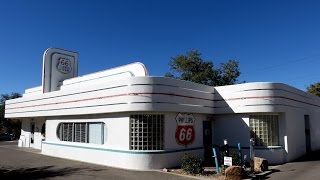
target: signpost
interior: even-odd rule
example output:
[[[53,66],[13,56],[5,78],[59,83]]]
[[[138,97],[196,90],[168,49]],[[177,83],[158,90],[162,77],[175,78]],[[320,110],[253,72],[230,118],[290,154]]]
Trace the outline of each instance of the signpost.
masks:
[[[213,150],[213,156],[211,156],[215,158],[215,162],[216,170],[217,174],[220,174],[219,163],[218,164],[218,159],[217,155],[216,150],[215,148],[211,149]]]
[[[255,147],[255,142],[254,138],[250,138],[250,162],[251,172],[255,171],[254,170],[254,162],[255,150],[253,149],[255,149],[254,145]]]

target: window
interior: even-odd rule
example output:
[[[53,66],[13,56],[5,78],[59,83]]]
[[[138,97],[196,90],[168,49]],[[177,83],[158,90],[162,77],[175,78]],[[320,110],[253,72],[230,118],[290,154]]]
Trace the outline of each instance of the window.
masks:
[[[103,137],[104,133],[103,131],[104,123],[90,123],[85,122],[81,123],[60,123],[58,126],[57,130],[57,134],[58,138],[62,141],[66,141],[75,142],[86,143],[103,144]]]
[[[73,123],[63,123],[62,126],[62,136],[61,136],[63,141],[71,141],[72,143],[73,139]]]
[[[99,144],[103,144],[101,143],[103,140],[103,128],[101,127],[101,123],[90,123],[89,126],[89,138],[88,136],[89,143]]]
[[[251,138],[255,138],[255,145],[258,146],[277,146],[279,145],[279,141],[278,132],[279,134],[278,125],[278,115],[250,115],[249,119],[250,129]]]
[[[75,138],[74,142],[81,142],[85,143],[87,142],[86,133],[86,129],[87,129],[86,127],[87,123],[76,123],[74,124],[75,130]]]
[[[163,150],[164,148],[164,115],[146,114],[142,114],[144,115],[131,115],[130,118],[130,150]]]

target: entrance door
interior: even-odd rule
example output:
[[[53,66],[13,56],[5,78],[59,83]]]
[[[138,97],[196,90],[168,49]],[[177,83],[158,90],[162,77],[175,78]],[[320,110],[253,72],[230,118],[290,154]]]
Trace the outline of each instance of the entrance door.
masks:
[[[309,115],[304,115],[305,126],[305,130],[306,150],[307,153],[311,152],[311,143],[310,130],[310,126]]]
[[[212,157],[212,132],[211,121],[203,121],[203,137],[204,155],[204,160],[205,165],[214,165],[214,161]]]
[[[35,126],[35,122],[31,122],[30,125],[30,147],[33,147],[34,145],[34,138]]]

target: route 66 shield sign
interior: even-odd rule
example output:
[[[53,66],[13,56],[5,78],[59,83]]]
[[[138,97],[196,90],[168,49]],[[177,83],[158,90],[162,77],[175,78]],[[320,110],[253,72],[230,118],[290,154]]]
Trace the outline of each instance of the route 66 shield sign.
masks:
[[[193,114],[184,113],[180,113],[175,117],[177,124],[176,131],[175,135],[176,141],[178,144],[186,146],[187,145],[189,145],[193,143],[195,139],[195,131],[194,127],[195,119],[193,115]]]
[[[65,74],[69,74],[72,70],[71,61],[68,59],[62,59],[62,58],[58,60],[57,69],[58,71]]]

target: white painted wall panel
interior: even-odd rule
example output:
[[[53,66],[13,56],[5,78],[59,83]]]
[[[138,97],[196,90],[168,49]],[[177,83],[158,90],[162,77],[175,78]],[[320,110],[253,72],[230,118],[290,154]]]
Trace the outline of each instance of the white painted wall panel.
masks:
[[[41,133],[41,129],[44,123],[45,123],[45,119],[43,118],[36,118],[35,120],[34,118],[35,125],[34,140],[34,148],[37,149],[41,149],[42,145],[42,140],[46,139],[45,138]]]
[[[310,126],[311,142],[311,146],[313,151],[320,149],[320,112],[307,112],[310,113]]]
[[[218,146],[223,145],[223,140],[227,138],[229,146],[236,148],[239,142],[243,148],[243,155],[245,155],[249,158],[250,137],[249,118],[249,114],[226,114],[224,115],[214,115],[213,126],[213,144],[218,145]],[[285,150],[284,140],[284,136],[287,135],[285,131],[287,126],[283,123],[285,120],[283,114],[279,114],[279,147],[274,148],[270,147],[257,147],[255,150],[255,155],[258,157],[262,157],[267,159],[270,164],[277,164],[287,162],[287,158]],[[297,146],[293,148],[298,148]],[[293,147],[289,147],[290,149]],[[299,139],[296,140],[299,141]]]
[[[177,113],[158,113],[165,115],[165,135],[164,133],[165,150],[153,151],[135,151],[129,150],[129,143],[130,139],[129,132],[129,121],[130,113],[124,113],[120,114],[111,114],[89,115],[78,118],[81,116],[69,117],[65,118],[60,116],[58,121],[50,117],[46,125],[52,128],[48,130],[46,140],[43,144],[42,153],[48,155],[71,159],[123,168],[143,170],[150,169],[156,169],[166,167],[171,167],[180,165],[183,154],[187,152],[192,152],[197,154],[201,157],[203,157],[202,140],[202,122],[206,117],[205,115],[195,114],[196,122],[195,124],[196,136],[194,143],[188,146],[182,146],[177,144],[175,139],[176,123],[175,116],[176,118]],[[67,142],[57,139],[55,127],[61,122],[105,122],[105,143],[101,145],[86,143]],[[141,112],[142,114],[151,112]]]
[[[19,139],[19,143],[20,147],[30,147],[30,120],[24,119],[23,121],[22,119],[21,128],[21,134]]]
[[[89,116],[80,118],[78,117],[67,117],[49,118],[47,121],[47,127],[51,127],[47,132],[46,141],[55,142],[61,142],[57,137],[57,127],[59,123],[68,122],[74,123],[75,122],[103,122],[104,124],[104,144],[99,146],[104,146],[110,148],[129,150],[129,119],[128,115],[121,115],[116,117],[108,115],[99,115],[97,116]],[[73,142],[76,144],[84,145],[88,145],[88,143],[79,143]]]
[[[131,153],[127,151],[118,151],[102,150],[97,147],[91,146],[90,148],[86,148],[79,146],[78,148],[74,146],[72,147],[66,145],[52,144],[49,142],[43,144],[42,153],[46,155],[87,162],[104,165],[122,168],[128,169],[141,170],[159,169],[165,167],[174,167],[181,164],[181,159],[185,152],[176,152],[157,154],[150,154],[146,153],[140,154]],[[194,153],[203,156],[203,150],[193,150],[189,153]]]
[[[241,145],[245,147],[249,147],[250,137],[250,130],[248,125],[249,123],[249,115],[241,114],[230,114],[228,115],[214,115],[213,125],[213,144],[218,145],[223,145],[223,140],[227,138],[229,146],[237,146],[237,143],[241,143]]]
[[[42,90],[43,92],[42,86],[39,86],[37,87],[26,89],[24,95],[23,93],[23,97],[34,96],[38,95],[42,95],[43,94]]]
[[[288,139],[287,137],[288,145],[288,155],[287,160],[290,161],[294,160],[299,157],[305,154],[306,150],[305,136],[305,132],[304,115],[305,115],[304,111],[301,111],[297,110],[295,111],[290,111],[286,112],[287,129],[287,133]]]

